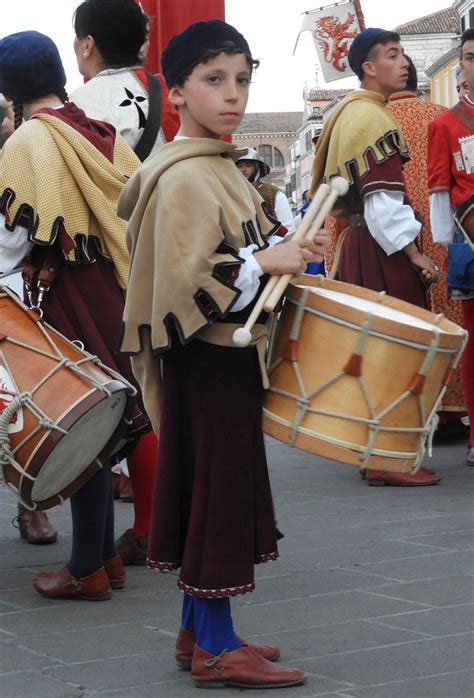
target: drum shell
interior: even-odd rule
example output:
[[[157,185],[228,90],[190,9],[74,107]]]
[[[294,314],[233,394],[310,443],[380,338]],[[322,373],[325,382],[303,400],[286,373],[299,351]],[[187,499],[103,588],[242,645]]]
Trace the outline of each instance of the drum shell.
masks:
[[[38,315],[13,298],[11,293],[0,289],[0,366],[13,380],[17,391],[21,393],[34,391],[32,397],[35,405],[53,422],[68,433],[78,421],[106,399],[107,391],[117,398],[110,397],[110,409],[114,410],[114,402],[124,417],[124,407],[123,391],[129,391],[130,386],[89,359],[84,362],[85,354],[71,342],[47,324],[39,321]],[[55,505],[78,490],[86,480],[94,474],[111,451],[126,428],[126,422],[122,417],[111,433],[107,433],[108,425],[104,425],[104,437],[95,457],[83,467],[79,475],[52,496],[40,501],[34,499],[34,483],[28,476],[35,478],[41,477],[41,469],[47,457],[67,435],[39,424],[37,416],[24,405],[22,409],[22,427],[20,431],[8,431],[9,448],[15,452],[15,460],[21,467],[20,473],[13,465],[6,463],[3,467],[3,475],[5,479],[27,506],[35,506],[41,510]],[[59,353],[74,364],[80,363],[81,376],[65,365],[58,366],[58,360],[50,356],[55,354],[54,344]],[[130,411],[132,404],[131,396],[127,394],[125,405],[125,412]],[[65,461],[64,468],[69,466]]]
[[[358,358],[354,356],[361,336],[359,329],[367,318],[366,312],[318,294],[307,293],[305,287],[320,287],[373,302],[380,302],[382,296],[374,291],[336,281],[305,275],[294,280],[288,289],[287,299],[272,340],[268,362],[271,387],[267,393],[264,406],[263,427],[264,432],[282,441],[324,457],[355,465],[390,471],[409,472],[414,468],[421,445],[420,434],[410,432],[380,431],[373,445],[373,453],[365,463],[363,455],[368,443],[369,429],[367,421],[372,417],[369,401],[375,414],[379,414],[411,386],[416,393],[420,390],[420,380],[417,375],[435,335],[433,331],[376,315],[372,316],[371,330],[377,336],[369,336],[362,352],[361,377],[367,390],[368,400],[358,377],[349,372],[358,366]],[[451,362],[462,346],[465,335],[463,329],[442,317],[438,323],[440,352],[435,355],[422,386],[421,398],[413,393],[381,420],[381,427],[408,429],[423,427],[437,400]],[[434,325],[437,320],[435,315],[424,309],[388,296],[383,296],[383,305]],[[314,409],[341,415],[337,417],[306,412],[298,425],[298,397],[311,394],[315,389],[334,380],[318,395],[309,397],[309,406]],[[297,305],[307,294],[298,340],[289,339],[295,318]],[[274,390],[290,393],[293,397],[283,396]],[[299,384],[295,366],[299,369],[302,385]],[[420,412],[420,398],[424,412]]]

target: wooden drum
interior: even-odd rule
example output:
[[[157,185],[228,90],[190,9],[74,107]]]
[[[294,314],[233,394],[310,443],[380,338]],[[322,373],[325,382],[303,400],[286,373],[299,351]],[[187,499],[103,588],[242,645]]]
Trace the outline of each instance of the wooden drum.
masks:
[[[79,489],[83,483],[99,469],[127,429],[127,419],[136,391],[124,378],[103,365],[97,358],[82,350],[40,319],[34,311],[30,310],[7,288],[0,288],[0,478],[28,508],[46,509],[59,503]]]
[[[270,385],[264,405],[263,431],[276,439],[318,455],[360,467],[410,473],[418,469],[436,422],[436,410],[459,361],[467,336],[463,329],[439,315],[381,293],[317,276],[302,275],[288,286],[284,307],[271,337],[268,366]]]

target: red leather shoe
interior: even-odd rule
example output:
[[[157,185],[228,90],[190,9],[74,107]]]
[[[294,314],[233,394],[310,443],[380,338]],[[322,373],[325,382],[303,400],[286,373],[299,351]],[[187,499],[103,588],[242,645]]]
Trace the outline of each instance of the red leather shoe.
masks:
[[[110,586],[113,590],[123,588],[125,584],[126,574],[124,566],[120,555],[116,555],[116,556],[104,562],[104,568],[110,584]]]
[[[92,574],[82,578],[77,579],[70,575],[67,569],[63,568],[56,572],[43,572],[38,574],[33,580],[33,586],[39,593],[47,598],[74,598],[97,601],[111,599],[112,593],[108,577],[103,567]]]
[[[195,635],[187,630],[181,627],[178,634],[175,647],[175,657],[177,666],[185,670],[191,670],[192,661],[195,642]],[[241,637],[237,637],[243,646],[249,646],[265,659],[269,661],[276,661],[280,656],[280,650],[277,646],[257,645],[248,645]]]
[[[424,471],[423,472],[428,474],[433,475],[435,471],[431,469],[423,467],[420,467],[420,471]],[[363,480],[367,479],[366,476],[367,469],[365,468],[359,470],[360,475]]]
[[[45,513],[37,510],[31,511],[25,509],[19,510],[19,513],[12,523],[20,532],[21,538],[26,540],[29,544],[50,544],[56,542],[58,535],[56,530],[49,521]]]
[[[191,676],[198,687],[216,687],[235,686],[245,688],[268,688],[287,687],[305,683],[306,679],[305,673],[297,669],[282,667],[265,659],[249,645],[229,652],[225,650],[218,656],[213,656],[195,645],[193,654]]]
[[[390,472],[378,470],[366,469],[366,479],[369,486],[382,486],[386,485],[393,486],[403,486],[407,487],[414,486],[423,486],[434,485],[440,482],[441,478],[432,471],[428,471],[421,468],[418,472],[413,475],[396,472]]]

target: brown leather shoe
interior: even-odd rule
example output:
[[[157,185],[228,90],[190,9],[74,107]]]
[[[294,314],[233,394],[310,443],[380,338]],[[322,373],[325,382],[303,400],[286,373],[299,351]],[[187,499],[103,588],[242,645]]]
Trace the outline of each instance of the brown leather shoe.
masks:
[[[120,556],[116,554],[116,556],[104,562],[104,568],[110,583],[111,589],[119,589],[123,588],[125,584],[126,574],[122,560]]]
[[[127,529],[115,543],[116,551],[120,556],[124,565],[144,565],[146,561],[148,541],[148,536],[138,537],[134,536],[131,529]]]
[[[181,668],[185,670],[191,670],[192,659],[195,641],[195,635],[184,628],[181,627],[176,640],[175,653],[176,664]],[[276,661],[280,656],[280,652],[279,648],[275,646],[259,645],[248,645],[241,637],[237,637],[243,646],[250,646],[262,657],[269,661]]]
[[[466,462],[468,466],[474,466],[474,445],[472,444],[468,444],[468,447],[467,458]]]
[[[43,572],[38,574],[33,580],[33,586],[43,596],[56,599],[63,598],[74,598],[97,601],[110,599],[112,595],[110,584],[106,573],[103,566],[100,569],[88,576],[78,579],[71,576],[65,567],[56,572]]]
[[[305,673],[297,669],[282,667],[265,659],[249,645],[229,652],[225,650],[218,656],[213,656],[195,645],[192,662],[192,671],[191,675],[197,686],[202,687],[216,687],[235,686],[245,688],[271,688],[292,686],[305,683],[306,679]]]
[[[415,475],[405,474],[397,472],[390,472],[378,470],[366,469],[366,479],[369,486],[382,486],[386,485],[395,486],[406,486],[404,487],[434,485],[440,482],[441,478],[432,471],[429,471],[421,468]]]
[[[26,540],[29,544],[50,544],[56,542],[58,535],[56,530],[49,521],[45,513],[37,510],[31,511],[24,509],[19,512],[18,516],[13,519],[13,524],[20,532],[21,538]]]

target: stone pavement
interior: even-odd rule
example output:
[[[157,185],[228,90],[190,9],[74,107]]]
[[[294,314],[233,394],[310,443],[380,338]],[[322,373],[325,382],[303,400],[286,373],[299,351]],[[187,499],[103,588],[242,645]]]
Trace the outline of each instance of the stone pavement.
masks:
[[[302,698],[308,696],[351,698],[471,698],[474,694],[472,618],[473,600],[473,469],[464,465],[466,444],[436,447],[432,462],[443,478],[443,485],[424,488],[368,488],[352,467],[322,460],[269,440],[268,451],[279,525],[284,532],[280,560],[257,567],[257,591],[234,601],[234,619],[238,631],[248,639],[277,643],[282,646],[282,661],[308,671],[307,685],[291,689],[247,691],[246,695]],[[2,488],[0,512],[0,698],[64,698],[100,696],[115,698],[159,698],[221,696],[225,690],[196,690],[187,674],[174,669],[173,647],[181,603],[174,574],[161,575],[142,568],[129,568],[127,585],[108,602],[48,601],[32,590],[31,580],[37,570],[54,568],[66,561],[70,543],[70,521],[68,504],[50,513],[61,534],[59,544],[42,547],[26,545],[10,525],[16,506],[9,493]],[[121,532],[131,522],[131,505],[116,504],[117,532]],[[239,689],[228,689],[225,696],[239,695]]]

